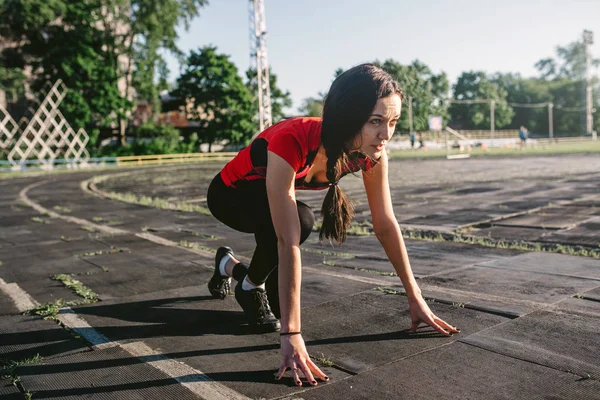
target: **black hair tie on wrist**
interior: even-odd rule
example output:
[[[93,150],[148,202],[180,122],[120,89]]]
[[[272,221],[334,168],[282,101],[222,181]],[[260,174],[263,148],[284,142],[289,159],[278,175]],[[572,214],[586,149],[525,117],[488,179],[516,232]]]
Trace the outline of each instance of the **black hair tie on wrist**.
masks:
[[[296,332],[286,332],[280,333],[280,336],[288,336],[302,334],[302,332],[300,331]]]

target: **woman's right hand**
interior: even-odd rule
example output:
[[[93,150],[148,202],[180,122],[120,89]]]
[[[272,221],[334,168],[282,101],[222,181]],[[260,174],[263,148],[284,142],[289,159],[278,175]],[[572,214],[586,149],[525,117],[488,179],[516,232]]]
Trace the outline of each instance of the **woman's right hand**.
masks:
[[[302,372],[311,385],[316,386],[317,384],[316,377],[324,381],[330,380],[310,358],[307,352],[303,338],[300,334],[291,335],[281,336],[281,340],[282,362],[276,376],[277,380],[281,379],[288,368],[291,370],[294,381],[297,386],[302,386],[302,382],[299,376],[299,371]]]

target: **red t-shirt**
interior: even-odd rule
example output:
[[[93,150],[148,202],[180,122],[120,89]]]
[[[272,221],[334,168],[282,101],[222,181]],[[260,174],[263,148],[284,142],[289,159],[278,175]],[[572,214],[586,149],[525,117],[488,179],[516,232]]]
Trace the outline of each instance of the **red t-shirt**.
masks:
[[[329,187],[331,183],[309,182],[305,182],[304,180],[314,160],[321,142],[321,129],[322,119],[314,117],[298,117],[284,120],[264,130],[252,141],[250,145],[239,152],[234,159],[225,165],[220,174],[222,179],[227,186],[234,187],[240,181],[247,181],[266,178],[267,152],[270,151],[280,156],[296,171],[295,182],[295,190],[321,190]],[[360,170],[369,171],[376,163],[360,153],[356,153],[357,155],[351,159],[347,169],[343,171],[342,176]]]

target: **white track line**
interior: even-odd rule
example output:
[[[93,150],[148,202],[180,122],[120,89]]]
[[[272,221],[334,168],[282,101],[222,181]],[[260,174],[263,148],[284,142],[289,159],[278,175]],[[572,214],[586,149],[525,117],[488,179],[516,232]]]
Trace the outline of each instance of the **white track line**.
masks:
[[[201,398],[209,400],[249,400],[249,398],[231,389],[224,385],[212,380],[205,374],[200,371],[193,368],[184,363],[167,358],[156,352],[142,342],[124,344],[120,346],[129,353],[171,377]]]
[[[169,376],[175,380],[202,399],[211,400],[249,400],[249,398],[224,385],[212,380],[204,373],[184,363],[168,358],[152,349],[143,342],[137,342],[124,344],[117,341],[112,341],[96,330],[70,308],[62,308],[57,317],[63,324],[79,334],[92,344],[92,348],[99,350],[114,347],[119,347],[138,359]]]
[[[32,309],[40,305],[16,283],[7,283],[0,278],[0,291],[4,292],[8,297],[10,297],[19,312],[24,312]]]
[[[60,310],[57,316],[58,320],[68,327],[82,336],[89,342],[92,344],[92,348],[97,349],[102,349],[120,346],[119,343],[112,341],[89,325],[84,319],[79,316],[69,307],[65,307]]]
[[[118,346],[137,358],[168,375],[202,399],[209,400],[249,400],[251,399],[230,388],[213,380],[202,372],[191,367],[184,363],[170,359],[155,351],[142,342],[126,344],[111,340],[96,330],[71,309],[67,307],[60,310],[57,318],[67,327],[78,333],[91,343],[93,348],[99,350]],[[214,257],[213,253],[196,249],[185,248],[171,241],[149,233],[135,233],[120,229],[99,225],[83,219],[62,215],[47,209],[26,197],[29,190],[47,182],[43,181],[28,186],[20,192],[19,199],[39,212],[77,224],[91,226],[97,230],[113,234],[133,234],[138,237],[163,245],[181,248],[200,255]],[[26,311],[36,307],[39,304],[16,284],[4,284],[3,280],[0,284],[0,289],[11,297],[20,311]]]

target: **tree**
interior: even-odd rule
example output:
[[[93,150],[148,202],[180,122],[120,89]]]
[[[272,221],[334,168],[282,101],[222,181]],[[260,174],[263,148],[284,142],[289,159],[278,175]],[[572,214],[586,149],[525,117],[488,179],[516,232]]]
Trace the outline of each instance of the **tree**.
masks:
[[[570,43],[564,47],[560,46],[556,46],[557,59],[547,58],[538,61],[535,66],[541,74],[541,78],[546,80],[559,79],[565,78],[566,79],[576,80],[585,79],[586,73],[586,44],[581,40]],[[592,59],[592,66],[600,66],[600,59]]]
[[[31,88],[34,93],[39,92],[48,82],[52,83],[61,78],[69,90],[61,106],[64,115],[75,128],[85,127],[92,136],[96,127],[107,126],[122,117],[125,110],[131,107],[131,103],[119,93],[118,85],[119,77],[117,54],[109,51],[112,40],[111,34],[98,28],[100,19],[98,11],[102,8],[102,0],[75,0],[71,1],[53,0],[48,1],[36,0],[8,0],[3,3],[0,13],[2,22],[0,32],[6,39],[17,43],[16,47],[4,49],[2,59],[11,62],[10,67],[24,68],[29,65],[33,74]]]
[[[272,71],[269,66],[270,97],[271,97],[272,116],[273,124],[285,118],[284,108],[288,108],[292,106],[291,94],[288,90],[284,91],[277,86],[277,76]],[[252,96],[255,115],[258,115],[258,111],[259,107],[257,94],[258,90],[257,74],[255,69],[246,70],[247,86]],[[258,123],[256,123],[256,131],[258,131]]]
[[[410,96],[412,100],[413,124],[413,130],[424,130],[428,129],[428,116],[441,116],[445,122],[449,120],[448,107],[446,100],[449,87],[447,75],[443,72],[437,75],[433,73],[429,67],[418,60],[413,61],[410,65],[403,65],[389,58],[382,63],[378,61],[374,63],[391,75],[400,85],[406,97],[403,106],[403,116],[397,125],[396,131],[409,131],[408,107],[407,103]]]
[[[322,117],[323,109],[323,105],[326,94],[320,91],[317,97],[311,97],[304,99],[298,110],[300,114],[304,116],[317,117]]]
[[[125,142],[125,127],[132,108],[134,94],[153,103],[158,112],[158,92],[164,85],[168,71],[161,50],[165,50],[181,55],[175,44],[177,37],[176,27],[183,23],[187,29],[190,20],[198,15],[200,7],[206,4],[206,0],[5,0],[0,5],[0,36],[18,44],[17,49],[5,49],[12,53],[2,59],[12,59],[23,67],[31,64],[34,74],[34,88],[39,88],[48,80],[62,79],[70,90],[63,104],[75,124],[83,124],[89,129],[95,126],[106,126],[116,123],[120,126],[121,142]]]
[[[508,103],[527,104],[540,104],[552,102],[553,98],[550,85],[542,79],[534,78],[524,78],[518,74],[507,73],[507,74],[498,73],[491,77],[491,82],[498,86],[506,91],[507,95],[506,99]],[[522,125],[527,127],[530,132],[535,133],[546,133],[549,131],[548,114],[548,108],[545,104],[538,107],[523,107],[513,106],[514,115],[511,121],[506,127],[513,129],[517,129]]]
[[[199,124],[202,142],[209,143],[209,151],[213,150],[211,145],[217,140],[226,140],[238,144],[244,143],[251,138],[256,129],[253,122],[254,110],[252,96],[248,88],[238,74],[238,69],[229,59],[228,55],[218,54],[216,47],[206,46],[196,51],[191,51],[184,71],[177,81],[177,87],[171,94],[181,100],[181,104],[185,106],[189,120],[195,121]]]
[[[505,89],[495,84],[490,79],[483,71],[462,72],[453,88],[453,98],[456,100],[495,100],[495,128],[509,126],[514,114],[513,109],[506,103],[507,93]],[[490,109],[491,104],[487,103],[479,104],[461,104],[453,103],[450,107],[450,113],[452,117],[450,122],[454,127],[462,129],[490,129],[491,123]]]
[[[319,92],[317,96],[313,97],[305,98],[301,104],[298,109],[299,113],[304,116],[317,117],[322,117],[323,111],[323,107],[327,92]],[[333,81],[345,71],[341,68],[337,68],[334,72]]]
[[[583,39],[561,46],[556,46],[556,58],[546,58],[538,61],[535,65],[541,75],[540,79],[548,88],[550,95],[550,101],[554,103],[554,132],[570,134],[579,133],[585,133],[586,125],[584,111],[586,103],[585,95],[586,91],[586,46]],[[595,104],[600,105],[600,86],[597,78],[592,78],[593,97],[597,100]],[[600,112],[593,116],[594,120],[593,124],[596,130],[600,124]],[[600,59],[592,59],[591,64],[596,67],[600,66]]]

